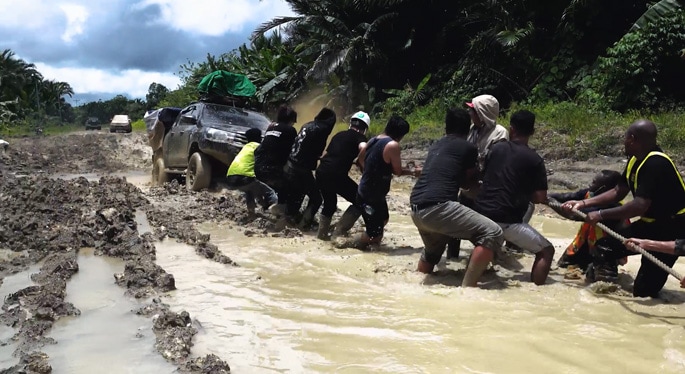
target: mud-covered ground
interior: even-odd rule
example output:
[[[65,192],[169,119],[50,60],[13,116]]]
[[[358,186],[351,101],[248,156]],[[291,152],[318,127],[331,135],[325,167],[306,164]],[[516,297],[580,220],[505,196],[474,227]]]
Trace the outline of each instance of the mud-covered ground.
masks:
[[[242,202],[236,194],[225,191],[190,193],[177,180],[162,187],[135,186],[119,175],[151,168],[151,153],[143,133],[119,134],[79,132],[60,136],[11,139],[8,151],[0,154],[0,279],[38,264],[41,270],[32,277],[34,285],[5,296],[0,313],[0,323],[13,328],[14,334],[0,345],[18,344],[14,355],[20,360],[19,364],[1,371],[8,373],[32,372],[47,373],[51,371],[48,357],[41,349],[48,344],[60,344],[47,336],[54,322],[65,316],[77,316],[81,313],[75,306],[65,301],[67,281],[78,271],[77,255],[81,248],[95,248],[95,254],[120,258],[126,262],[124,272],[112,275],[112,282],[122,287],[129,296],[140,301],[141,307],[133,312],[150,318],[150,327],[156,337],[156,349],[182,372],[203,373],[229,373],[228,357],[207,356],[195,357],[191,354],[192,340],[197,331],[188,312],[174,313],[164,302],[164,293],[175,289],[175,278],[155,263],[155,242],[166,237],[192,245],[200,255],[229,267],[239,266],[217,249],[208,235],[201,234],[194,226],[199,223],[217,221],[240,228],[247,235],[288,237],[304,235],[299,230],[289,228],[277,231],[271,216],[260,212],[255,220],[248,220]],[[621,157],[576,162],[557,160],[548,163],[550,190],[575,189],[587,185],[597,171],[605,168],[619,170],[623,167]],[[390,209],[408,214],[408,191],[413,181],[408,177],[401,177],[388,198]],[[137,212],[145,212],[153,232],[141,234],[135,217]],[[421,164],[425,155],[425,149],[405,149],[405,159]]]

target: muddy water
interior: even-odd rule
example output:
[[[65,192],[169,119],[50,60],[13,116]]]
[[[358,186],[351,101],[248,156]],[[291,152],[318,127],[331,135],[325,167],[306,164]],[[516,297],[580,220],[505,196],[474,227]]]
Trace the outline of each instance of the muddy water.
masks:
[[[4,278],[0,287],[0,297],[6,298],[9,295],[34,284],[30,277],[33,273],[38,273],[40,269],[40,265],[33,265],[26,270],[15,274],[10,275]],[[14,357],[13,353],[17,347],[17,343],[11,339],[17,332],[18,330],[0,323],[0,368],[8,368],[18,363],[19,359]],[[9,254],[2,254],[7,257],[13,257]]]
[[[164,360],[154,349],[155,338],[151,328],[149,319],[137,316],[131,311],[141,307],[141,305],[124,296],[124,290],[114,284],[113,273],[123,272],[123,262],[117,259],[94,256],[90,250],[82,249],[79,255],[79,272],[74,275],[67,285],[67,294],[66,301],[73,303],[81,312],[81,316],[63,318],[56,322],[49,335],[59,343],[44,348],[45,352],[50,356],[50,363],[55,373],[94,373],[99,372],[122,373],[172,373],[177,369]]]
[[[207,225],[201,228],[222,251],[240,264],[240,268],[227,267],[196,256],[192,248],[169,241],[157,244],[158,263],[175,276],[178,289],[167,301],[178,310],[185,309],[203,325],[196,339],[195,354],[214,353],[228,360],[235,373],[304,372],[431,372],[485,373],[489,372],[574,373],[607,372],[685,372],[685,293],[679,291],[673,278],[666,285],[668,303],[616,295],[597,295],[578,281],[565,281],[561,271],[555,269],[547,286],[536,287],[527,281],[531,262],[530,256],[510,259],[515,269],[487,275],[484,289],[465,289],[454,287],[461,282],[464,260],[440,265],[436,275],[424,276],[414,272],[421,246],[420,239],[408,217],[392,215],[384,247],[370,253],[336,248],[309,237],[295,239],[248,237],[236,229]],[[575,232],[575,224],[536,216],[531,223],[552,238],[560,253]],[[623,270],[622,283],[630,284],[640,260],[634,257]],[[683,273],[683,263],[677,267]]]

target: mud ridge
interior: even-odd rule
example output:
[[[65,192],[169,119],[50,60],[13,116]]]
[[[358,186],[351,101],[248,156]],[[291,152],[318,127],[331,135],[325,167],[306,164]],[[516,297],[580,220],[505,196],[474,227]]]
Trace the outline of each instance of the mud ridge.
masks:
[[[84,178],[70,180],[52,179],[41,176],[17,177],[13,169],[3,162],[0,173],[0,250],[13,254],[11,260],[0,262],[0,277],[26,270],[30,264],[41,263],[40,271],[31,277],[35,284],[7,296],[0,312],[0,322],[15,329],[15,334],[5,344],[18,344],[13,356],[20,358],[19,363],[3,372],[14,373],[27,372],[50,373],[49,356],[39,350],[45,345],[58,343],[46,336],[55,321],[62,317],[79,315],[80,311],[73,305],[65,301],[67,280],[78,271],[77,253],[81,247],[93,247],[96,254],[120,258],[126,261],[124,273],[113,275],[116,283],[127,289],[127,293],[137,298],[153,297],[176,288],[174,278],[155,263],[154,238],[149,234],[141,237],[138,233],[134,216],[135,210],[148,208],[150,204],[140,190],[122,178],[104,177],[96,182],[90,182]],[[189,357],[195,329],[178,326],[178,318],[162,318],[166,323],[155,321],[153,330],[158,337],[157,349],[164,355],[167,351],[183,353],[170,359],[183,372],[209,372],[207,368],[215,368],[215,372],[228,372],[228,364],[215,357]],[[211,252],[212,246],[207,237],[199,236],[196,241]],[[181,312],[185,320],[191,317]]]

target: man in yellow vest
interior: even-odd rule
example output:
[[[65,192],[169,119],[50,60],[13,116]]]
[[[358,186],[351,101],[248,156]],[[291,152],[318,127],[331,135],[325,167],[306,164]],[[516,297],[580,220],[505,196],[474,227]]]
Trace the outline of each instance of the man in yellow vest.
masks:
[[[685,225],[685,183],[672,160],[657,146],[657,127],[653,122],[643,119],[632,123],[626,132],[624,142],[625,152],[629,160],[619,184],[613,189],[592,198],[580,201],[576,200],[569,201],[561,205],[568,210],[572,208],[580,209],[620,202],[631,191],[634,199],[619,207],[597,210],[588,214],[586,222],[593,224],[605,220],[622,220],[640,217],[639,219],[620,232],[625,237],[649,239],[659,241],[673,241],[682,236]],[[593,255],[593,265],[588,271],[587,278],[591,281],[601,280],[608,281],[617,281],[617,258],[637,254],[629,250],[619,241],[613,238],[603,238],[597,242],[597,249]],[[640,268],[634,282],[633,295],[640,297],[656,297],[666,281],[668,274],[643,256]],[[679,256],[673,254],[654,252],[653,255],[668,266],[673,266]]]
[[[248,213],[248,219],[252,219],[256,217],[255,209],[256,205],[255,198],[265,210],[271,205],[277,203],[278,198],[274,190],[264,183],[256,179],[254,170],[255,160],[254,154],[255,150],[260,144],[262,136],[261,129],[253,128],[246,131],[245,135],[247,142],[236,156],[229,167],[225,181],[228,188],[239,190],[243,192],[247,207]]]

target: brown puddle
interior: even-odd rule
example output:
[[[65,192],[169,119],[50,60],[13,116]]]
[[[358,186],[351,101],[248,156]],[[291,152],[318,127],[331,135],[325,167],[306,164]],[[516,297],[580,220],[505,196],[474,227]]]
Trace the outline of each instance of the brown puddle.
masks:
[[[56,340],[58,344],[46,346],[44,350],[50,357],[50,363],[55,373],[95,373],[99,372],[120,373],[173,373],[177,368],[165,361],[154,349],[155,339],[149,319],[135,315],[132,311],[143,306],[124,295],[125,290],[117,286],[114,282],[113,274],[123,271],[123,264],[121,260],[92,255],[92,250],[82,249],[78,257],[79,270],[68,283],[66,301],[73,303],[81,312],[80,316],[63,318],[57,321],[48,335]]]
[[[674,280],[669,280],[666,293],[671,303],[609,295],[595,295],[584,284],[564,280],[562,271],[554,271],[548,285],[537,287],[528,282],[531,256],[518,259],[521,270],[500,271],[497,276],[490,275],[485,289],[464,289],[453,286],[460,283],[463,263],[441,264],[439,274],[426,277],[413,272],[422,245],[410,218],[392,215],[384,248],[377,252],[366,253],[349,249],[336,249],[309,236],[298,238],[247,237],[239,230],[208,224],[200,227],[223,252],[241,265],[239,269],[217,264],[196,255],[191,247],[168,241],[157,244],[158,263],[175,276],[178,289],[167,302],[177,310],[186,309],[204,328],[196,338],[194,354],[214,353],[227,360],[237,373],[286,372],[525,372],[538,373],[561,372],[684,372],[685,364],[684,292],[678,291]],[[549,235],[560,253],[575,232],[576,224],[536,216],[532,224]],[[623,282],[629,282],[640,262],[636,257],[629,264]]]
[[[0,297],[5,298],[9,295],[27,287],[34,285],[31,279],[31,275],[40,271],[40,264],[36,264],[31,266],[26,270],[15,274],[9,275],[2,279],[2,283],[0,286]],[[16,342],[12,340],[13,336],[17,333],[16,329],[0,323],[0,368],[8,368],[14,366],[19,362],[19,358],[14,357],[14,351],[18,346]]]

